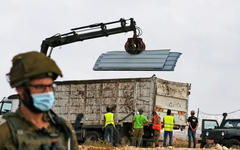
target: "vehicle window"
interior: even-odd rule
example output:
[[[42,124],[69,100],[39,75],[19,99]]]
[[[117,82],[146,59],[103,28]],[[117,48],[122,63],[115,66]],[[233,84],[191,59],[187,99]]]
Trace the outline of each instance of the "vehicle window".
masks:
[[[227,121],[224,126],[224,127],[229,128],[233,127],[233,125],[231,121]]]
[[[224,125],[225,128],[231,128],[236,127],[240,127],[240,123],[239,120],[227,120]]]
[[[210,120],[212,121],[209,120],[207,121],[205,121],[204,124],[204,129],[215,129],[213,128],[218,127],[218,125],[216,121]]]
[[[8,102],[7,103],[3,103],[1,109],[1,114],[7,113],[7,112],[11,111],[11,109],[12,103]]]
[[[238,122],[236,126],[236,127],[240,127],[240,122]]]

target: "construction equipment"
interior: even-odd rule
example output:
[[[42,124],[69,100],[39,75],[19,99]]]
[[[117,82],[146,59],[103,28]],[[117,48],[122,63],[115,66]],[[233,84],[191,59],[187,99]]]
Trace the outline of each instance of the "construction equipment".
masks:
[[[121,19],[117,21],[105,23],[99,23],[80,27],[71,29],[71,32],[63,34],[57,34],[42,41],[41,48],[41,52],[50,57],[52,52],[53,48],[59,46],[89,39],[97,38],[125,32],[133,31],[133,37],[128,39],[124,46],[126,51],[111,51],[103,54],[99,56],[93,68],[94,71],[174,71],[175,66],[177,61],[181,54],[177,52],[170,52],[169,53],[170,49],[155,50],[149,50],[145,51],[145,45],[143,41],[139,36],[141,36],[142,32],[140,28],[136,26],[136,23],[133,18],[132,18],[125,20],[126,19]],[[48,48],[51,48],[50,52],[48,53]]]
[[[98,23],[71,29],[71,32],[63,34],[57,34],[42,41],[41,48],[41,52],[47,55],[50,46],[51,50],[48,55],[50,58],[52,50],[55,47],[64,45],[79,41],[101,37],[107,36],[115,34],[133,31],[133,38],[129,38],[126,44],[125,45],[126,51],[131,54],[138,54],[144,50],[145,50],[145,45],[140,37],[141,30],[140,28],[136,26],[136,23],[133,18],[127,19],[126,20],[121,18],[119,21],[115,21],[106,23]],[[109,28],[108,26],[118,23],[120,23],[120,27],[115,27]],[[85,32],[90,30],[95,30],[91,32]]]

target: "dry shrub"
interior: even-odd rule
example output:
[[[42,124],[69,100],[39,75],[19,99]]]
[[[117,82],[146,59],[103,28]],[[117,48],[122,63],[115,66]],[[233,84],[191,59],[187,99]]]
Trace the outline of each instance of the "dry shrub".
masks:
[[[106,141],[104,141],[100,139],[97,140],[99,141],[92,141],[89,139],[87,139],[84,143],[85,146],[89,146],[102,147],[109,147],[113,148],[113,146],[111,145],[112,144]]]
[[[173,136],[173,146],[177,148],[188,148],[188,139],[178,138],[174,138]],[[198,143],[198,139],[199,140],[197,137],[196,142],[197,142],[196,147],[199,148],[200,148],[200,143]],[[192,140],[191,147],[193,147],[193,142]]]
[[[240,146],[238,145],[234,145],[230,148],[235,149],[240,149]]]
[[[216,146],[216,144],[210,143],[205,143],[207,144],[203,147],[208,148],[215,148]]]
[[[176,147],[180,148],[181,146],[181,148],[186,147],[188,147],[188,141],[185,139],[177,138],[173,138],[173,146]]]

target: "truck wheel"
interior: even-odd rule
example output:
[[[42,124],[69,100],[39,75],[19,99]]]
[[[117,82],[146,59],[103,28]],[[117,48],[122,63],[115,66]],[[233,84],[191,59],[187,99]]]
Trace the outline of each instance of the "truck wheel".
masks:
[[[95,131],[87,131],[85,137],[85,139],[88,139],[92,141],[98,141],[98,140],[100,137],[99,133]]]
[[[206,142],[201,142],[200,144],[200,148],[203,148],[206,144]]]
[[[121,137],[121,138],[120,142],[122,146],[131,145],[131,139],[129,137],[125,136]]]
[[[229,148],[233,146],[234,145],[238,145],[239,146],[240,145],[240,141],[236,139],[230,139],[228,140],[224,140],[223,145]]]

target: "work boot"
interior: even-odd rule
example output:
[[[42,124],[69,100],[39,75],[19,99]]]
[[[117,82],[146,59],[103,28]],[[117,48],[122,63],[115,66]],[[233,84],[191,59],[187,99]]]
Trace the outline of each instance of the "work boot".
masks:
[[[153,142],[152,144],[152,148],[155,148],[155,143]]]

